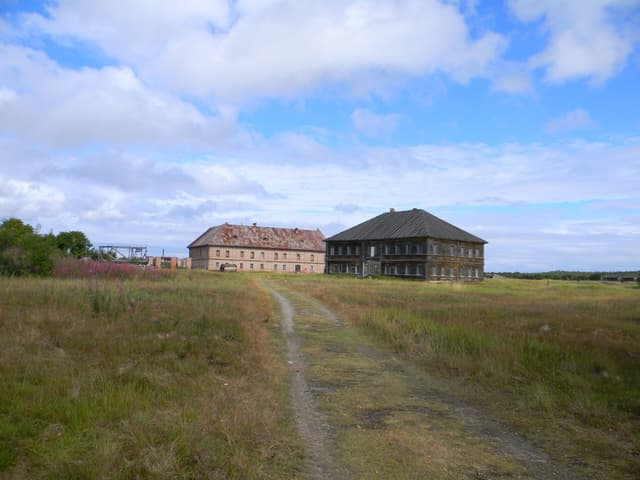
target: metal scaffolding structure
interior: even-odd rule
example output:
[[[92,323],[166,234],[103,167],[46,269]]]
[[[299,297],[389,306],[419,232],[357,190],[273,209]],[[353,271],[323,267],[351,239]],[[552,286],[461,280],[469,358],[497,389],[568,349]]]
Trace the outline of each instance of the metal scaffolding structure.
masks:
[[[147,246],[116,245],[102,245],[98,247],[99,251],[100,257],[103,258],[118,262],[129,263],[145,263],[148,261],[147,250]]]

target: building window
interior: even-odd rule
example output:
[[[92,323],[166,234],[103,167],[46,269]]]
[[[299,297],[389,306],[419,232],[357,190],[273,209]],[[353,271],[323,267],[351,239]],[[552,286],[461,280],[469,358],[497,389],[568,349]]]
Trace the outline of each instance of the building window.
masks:
[[[358,255],[360,254],[360,250],[358,245],[356,245],[355,248],[355,254]]]
[[[240,258],[244,258],[244,251],[240,251]]]
[[[433,255],[437,255],[438,253],[438,245],[436,244],[432,244],[431,247],[432,253]]]
[[[449,249],[449,254],[450,256],[454,256],[455,254],[455,248],[454,246],[450,246]]]
[[[330,255],[333,255],[331,256],[335,255],[335,246],[331,245],[333,246],[330,246]]]
[[[344,246],[340,245],[338,247],[338,255],[343,255],[343,247]]]
[[[298,253],[297,255],[296,253],[296,260],[299,261],[300,261],[301,257],[302,256]]]
[[[216,262],[216,267],[217,269],[220,265],[220,263],[218,262]]]
[[[312,264],[310,267],[310,272],[313,272],[314,271],[314,267]]]
[[[479,270],[480,269],[476,268],[474,270],[474,275],[477,279],[479,276]]]
[[[278,252],[275,252],[274,255],[274,260],[278,260]]]
[[[282,270],[285,271],[286,269],[286,264],[283,264],[282,266]]]
[[[347,245],[346,248],[346,253],[347,255],[351,255],[351,245]]]
[[[283,253],[283,259],[286,260],[287,260],[287,253]]]
[[[310,261],[313,262],[315,261],[315,257],[314,254],[311,254],[310,257]]]
[[[239,266],[239,267],[242,271],[243,267],[243,263],[240,263]]]
[[[411,253],[411,243],[407,242],[405,245],[405,254],[408,255]]]
[[[473,252],[471,248],[470,247],[468,250],[468,257],[470,257],[471,259]]]
[[[460,247],[460,256],[463,257],[464,257],[464,248],[462,247]]]
[[[437,267],[432,267],[432,276],[435,277],[437,276]]]
[[[278,266],[276,265],[278,264],[274,264],[273,268],[275,272],[276,271],[277,271]]]
[[[254,266],[254,264],[252,263],[250,263],[250,270],[253,270]]]
[[[220,250],[218,250],[220,249],[216,250],[216,255],[215,253],[216,257],[218,257],[219,259],[220,255]]]
[[[264,259],[265,258],[265,254],[262,250],[262,252],[260,252],[260,259]]]
[[[264,264],[260,264],[260,269],[263,270],[264,270]]]
[[[475,257],[478,258],[480,257],[480,253],[479,249],[475,249]]]
[[[250,259],[254,259],[255,257],[255,252],[251,251],[250,254]]]
[[[231,251],[227,250],[225,252],[225,258],[229,258],[230,254],[230,252]]]

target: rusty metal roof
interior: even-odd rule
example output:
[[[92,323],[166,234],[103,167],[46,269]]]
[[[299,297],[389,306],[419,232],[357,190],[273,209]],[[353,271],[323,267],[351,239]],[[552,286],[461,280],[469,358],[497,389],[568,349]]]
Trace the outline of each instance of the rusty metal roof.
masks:
[[[309,230],[294,228],[258,227],[255,223],[251,226],[224,224],[210,228],[190,244],[188,248],[204,246],[227,246],[272,249],[295,250],[325,252],[324,235],[318,230]]]
[[[406,238],[427,237],[451,240],[457,240],[475,243],[486,243],[488,242],[447,222],[421,209],[415,209],[404,211],[392,211],[382,214],[330,237],[326,241],[343,241],[376,240]]]

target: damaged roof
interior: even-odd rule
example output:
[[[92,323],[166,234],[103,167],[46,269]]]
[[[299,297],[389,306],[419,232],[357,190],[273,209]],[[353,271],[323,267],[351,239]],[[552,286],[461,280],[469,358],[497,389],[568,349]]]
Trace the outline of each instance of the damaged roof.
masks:
[[[324,235],[319,230],[309,230],[294,228],[258,227],[255,223],[251,226],[224,224],[210,228],[190,244],[188,248],[204,246],[229,246],[251,248],[294,250],[325,252]]]
[[[415,209],[404,211],[391,211],[380,215],[328,238],[327,241],[343,241],[376,240],[424,237],[480,243],[488,242],[451,224],[421,209]]]

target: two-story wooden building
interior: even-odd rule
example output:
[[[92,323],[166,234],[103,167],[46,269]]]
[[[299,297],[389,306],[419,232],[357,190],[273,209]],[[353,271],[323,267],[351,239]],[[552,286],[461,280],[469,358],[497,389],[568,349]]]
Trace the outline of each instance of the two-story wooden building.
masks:
[[[362,276],[382,275],[429,280],[452,280],[473,281],[482,280],[484,273],[484,246],[487,242],[421,209],[398,211],[391,210],[326,239],[326,273],[331,274],[343,273]]]
[[[318,230],[309,230],[294,228],[258,227],[255,223],[249,226],[225,224],[208,229],[188,246],[192,269],[222,270],[229,269],[240,271],[258,272],[263,271],[290,273],[323,273],[325,264],[325,252],[324,235]]]

